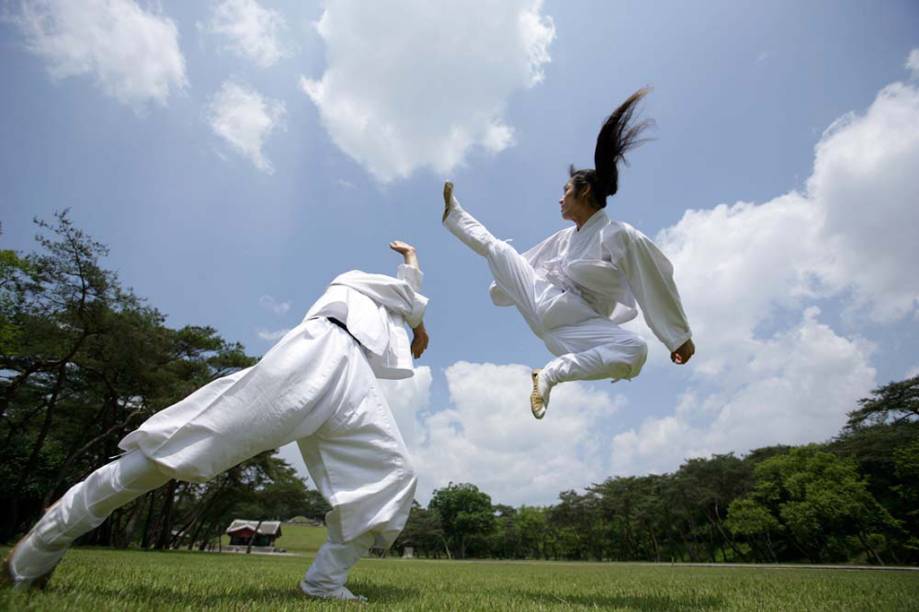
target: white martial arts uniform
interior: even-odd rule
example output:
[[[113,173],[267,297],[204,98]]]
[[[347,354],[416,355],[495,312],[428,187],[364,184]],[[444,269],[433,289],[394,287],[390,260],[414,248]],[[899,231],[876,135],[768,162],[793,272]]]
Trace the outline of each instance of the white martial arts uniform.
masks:
[[[428,299],[420,294],[421,273],[416,267],[400,265],[397,278],[354,271],[338,276],[298,326],[285,335],[256,365],[216,380],[150,418],[118,444],[127,454],[96,471],[68,491],[38,522],[10,560],[14,578],[24,582],[49,572],[76,538],[101,524],[113,510],[172,479],[202,482],[261,452],[297,441],[314,482],[333,508],[326,516],[329,541],[321,548],[300,587],[308,593],[322,595],[342,589],[349,569],[371,545],[389,546],[403,528],[413,500],[416,481],[404,442],[375,378],[403,378],[413,375],[409,341],[403,322],[415,328],[421,321]],[[347,330],[331,322],[330,317],[347,326]]]
[[[639,374],[647,355],[647,346],[641,337],[619,326],[637,315],[636,303],[655,335],[673,352],[690,338],[691,332],[673,279],[671,264],[648,237],[627,224],[610,220],[602,209],[595,212],[581,228],[572,227],[559,231],[522,255],[506,242],[497,239],[480,223],[464,210],[454,198],[445,225],[454,235],[487,260],[494,278],[490,291],[493,302],[500,306],[515,306],[533,331],[556,357],[543,368],[540,377],[547,387],[570,380],[629,379]]]

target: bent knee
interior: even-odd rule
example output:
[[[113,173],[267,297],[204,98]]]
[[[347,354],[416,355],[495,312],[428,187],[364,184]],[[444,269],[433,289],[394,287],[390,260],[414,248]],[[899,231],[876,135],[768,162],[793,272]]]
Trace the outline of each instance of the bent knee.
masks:
[[[629,363],[631,370],[629,378],[633,378],[639,375],[647,359],[648,353],[648,344],[641,338],[636,336],[630,344],[628,348],[630,355]]]

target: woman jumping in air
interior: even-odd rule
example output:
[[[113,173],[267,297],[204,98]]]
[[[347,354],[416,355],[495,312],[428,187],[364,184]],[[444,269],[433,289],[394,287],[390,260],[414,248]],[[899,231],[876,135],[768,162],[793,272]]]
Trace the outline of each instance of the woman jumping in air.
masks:
[[[635,106],[649,91],[645,88],[634,93],[610,115],[599,132],[595,150],[595,168],[576,170],[572,164],[560,203],[562,218],[575,224],[554,234],[522,255],[507,243],[495,238],[486,228],[462,208],[453,195],[453,184],[445,183],[443,223],[448,230],[487,261],[494,278],[489,292],[496,306],[515,306],[533,331],[557,358],[532,373],[531,411],[538,420],[545,415],[551,391],[555,384],[572,380],[631,379],[639,374],[647,355],[647,345],[638,335],[619,326],[637,315],[636,302],[654,335],[667,347],[675,364],[685,364],[695,352],[691,331],[673,278],[673,269],[667,258],[648,237],[626,223],[610,219],[604,211],[607,198],[618,192],[618,166],[627,151],[642,142],[639,138],[649,122],[632,123]]]

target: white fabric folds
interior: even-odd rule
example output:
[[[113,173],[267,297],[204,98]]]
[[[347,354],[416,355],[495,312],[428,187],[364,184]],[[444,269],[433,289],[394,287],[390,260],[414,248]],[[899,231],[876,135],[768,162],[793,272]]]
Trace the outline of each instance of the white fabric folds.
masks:
[[[692,337],[691,331],[673,277],[673,269],[668,259],[648,237],[627,223],[611,220],[603,210],[597,210],[581,228],[571,227],[561,230],[522,254],[538,276],[560,289],[578,294],[599,316],[617,323],[623,323],[637,316],[636,304],[640,307],[646,322],[659,340],[672,352]],[[495,283],[491,283],[490,292],[493,302],[500,306],[513,306],[513,300]]]
[[[339,276],[296,328],[292,329],[253,366],[209,383],[179,402],[157,413],[118,443],[123,451],[139,450],[174,479],[202,482],[259,453],[297,440],[315,484],[334,508],[327,521],[341,542],[373,529],[391,541],[404,525],[414,493],[415,479],[407,449],[384,397],[377,387],[374,363],[382,376],[402,378],[413,374],[409,343],[402,321],[420,322],[428,300],[415,290],[421,279],[419,270],[402,266],[399,274],[409,280],[354,271]],[[347,331],[328,321],[330,315],[347,326]]]

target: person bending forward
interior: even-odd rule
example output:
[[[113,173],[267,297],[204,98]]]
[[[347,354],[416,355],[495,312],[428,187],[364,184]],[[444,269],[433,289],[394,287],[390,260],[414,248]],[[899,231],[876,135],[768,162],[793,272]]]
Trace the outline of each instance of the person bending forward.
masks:
[[[419,358],[429,340],[422,319],[428,299],[419,293],[422,276],[413,246],[397,241],[389,245],[405,258],[395,277],[353,271],[337,276],[299,325],[290,331],[253,366],[214,381],[153,416],[118,443],[125,453],[68,490],[43,516],[5,560],[5,578],[17,588],[43,588],[73,540],[99,525],[117,508],[172,479],[202,482],[257,454],[296,440],[316,486],[333,508],[326,516],[328,538],[300,583],[301,590],[309,596],[334,599],[362,599],[344,587],[349,570],[371,546],[389,547],[406,523],[417,482],[404,442],[375,378],[405,378],[413,375],[412,356]],[[403,322],[414,330],[411,346]]]
[[[572,166],[560,202],[562,218],[574,222],[574,227],[563,229],[521,255],[506,242],[496,239],[486,228],[460,206],[453,193],[453,183],[445,183],[443,223],[448,230],[487,261],[494,279],[489,291],[495,305],[516,307],[532,330],[556,357],[542,368],[532,370],[531,410],[537,419],[544,417],[553,386],[571,380],[630,379],[638,375],[647,357],[647,344],[637,335],[619,326],[635,317],[639,306],[649,327],[670,352],[673,363],[685,364],[695,352],[691,331],[673,279],[673,268],[665,256],[647,236],[628,224],[610,219],[604,211],[607,197],[616,193],[618,185],[617,164],[624,159],[624,153],[640,142],[638,138],[648,122],[632,125],[632,111],[648,90],[639,90],[611,114],[600,131],[595,150],[595,169],[577,170]]]

